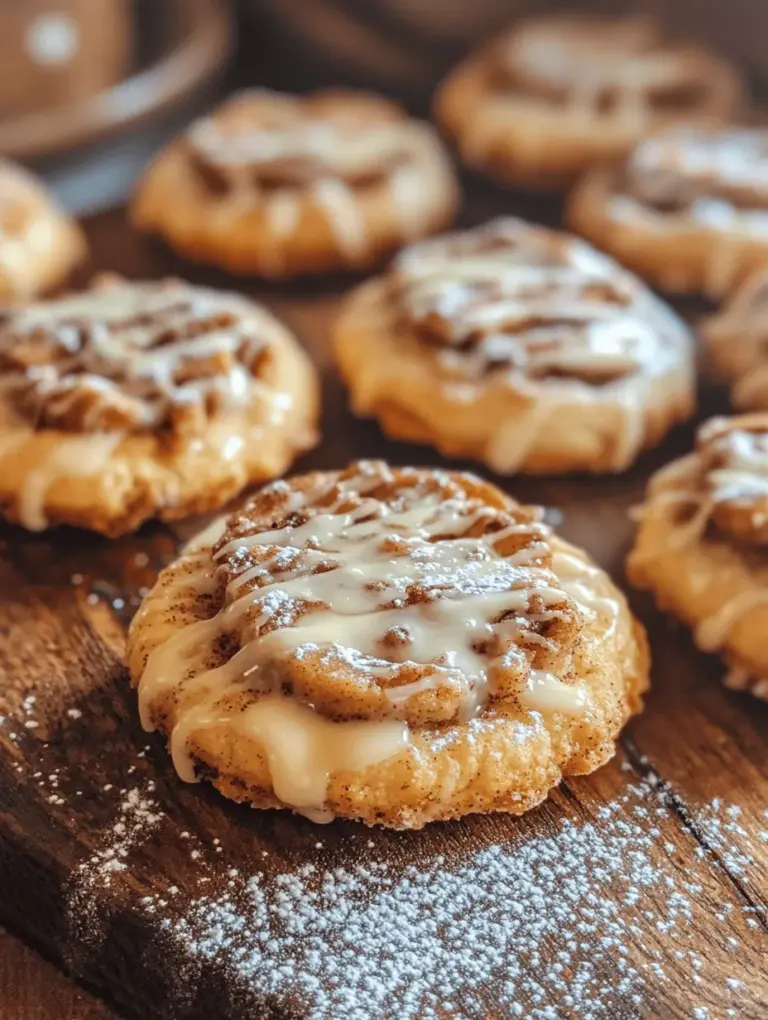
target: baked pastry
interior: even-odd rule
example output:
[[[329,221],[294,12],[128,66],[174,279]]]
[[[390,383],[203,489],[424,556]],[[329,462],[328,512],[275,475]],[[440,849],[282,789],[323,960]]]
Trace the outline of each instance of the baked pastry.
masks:
[[[137,283],[107,277],[80,294],[31,304],[0,317],[0,513],[33,531],[65,522],[114,536],[133,529],[149,518],[173,519],[218,508],[248,484],[276,476],[287,468],[295,454],[313,444],[317,406],[316,379],[307,358],[292,336],[265,309],[238,295],[193,287],[179,280]]]
[[[405,829],[478,811],[524,812],[545,798],[564,775],[589,773],[614,755],[614,740],[629,715],[639,710],[649,674],[645,635],[607,575],[578,550],[555,536],[534,508],[524,507],[473,475],[360,462],[343,472],[315,473],[269,484],[235,513],[208,529],[161,575],[134,618],[128,642],[128,665],[138,690],[143,724],[166,734],[178,773],[185,779],[208,778],[224,795],[260,808],[287,807],[322,822],[338,816]]]
[[[212,115],[197,122],[157,158],[142,181],[132,207],[134,223],[160,235],[183,256],[215,264],[234,272],[275,278],[369,266],[405,243],[444,227],[453,219],[459,197],[451,166],[431,126],[409,118],[399,106],[375,95],[350,91],[325,91],[302,97],[254,89],[232,97]]]
[[[365,283],[349,297],[335,329],[335,354],[358,415],[376,415],[385,431],[394,438],[431,443],[446,455],[479,459],[498,472],[608,472],[624,470],[644,447],[657,443],[673,423],[689,416],[693,407],[694,373],[689,332],[676,316],[629,273],[578,239],[512,218],[501,218],[467,232],[450,234],[412,246],[396,259],[385,276]]]
[[[80,229],[58,206],[39,180],[27,171],[5,160],[0,160],[0,300],[30,297],[47,290],[61,282],[85,254],[85,241]]]
[[[676,293],[698,292],[717,300],[739,285],[753,271],[768,263],[768,130],[749,128],[679,128],[669,129],[640,143],[622,166],[594,170],[577,186],[569,202],[568,217],[570,225],[657,286]]]
[[[437,120],[455,141],[464,162],[503,181],[540,189],[564,186],[594,164],[621,157],[647,134],[672,122],[730,117],[742,102],[743,90],[739,76],[731,66],[698,45],[674,40],[656,22],[644,16],[607,19],[562,16],[522,20],[497,41],[473,54],[447,77],[439,89],[434,103]]]
[[[713,418],[699,428],[694,452],[666,466],[651,479],[644,504],[639,511],[639,529],[628,563],[628,577],[635,586],[652,592],[659,607],[672,612],[693,628],[695,643],[706,652],[720,652],[728,667],[726,682],[731,687],[750,690],[758,696],[768,698],[768,646],[765,639],[768,628],[768,413],[759,413],[729,418]]]
[[[731,396],[736,407],[743,410],[768,410],[768,268],[764,268],[749,278],[722,309],[704,324],[702,332],[705,339],[711,366],[718,377],[732,385]]]

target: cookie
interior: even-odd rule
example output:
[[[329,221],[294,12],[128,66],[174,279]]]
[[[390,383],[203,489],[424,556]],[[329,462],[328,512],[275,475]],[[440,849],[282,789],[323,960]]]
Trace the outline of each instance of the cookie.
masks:
[[[270,484],[232,515],[206,530],[159,578],[137,613],[129,634],[128,660],[145,727],[165,733],[179,776],[190,781],[207,777],[224,795],[260,808],[289,808],[319,822],[341,817],[411,829],[474,812],[522,813],[541,801],[563,776],[591,772],[613,755],[616,736],[629,715],[639,710],[649,676],[645,634],[610,579],[582,552],[555,536],[536,510],[523,506],[472,475],[360,462],[341,472],[316,473]]]
[[[704,323],[702,330],[711,366],[717,376],[731,385],[731,394],[734,405],[741,410],[768,410],[768,269],[762,269],[748,279],[723,308]]]
[[[248,484],[282,474],[296,454],[314,443],[318,387],[313,369],[292,335],[263,308],[240,296],[191,286],[181,281],[138,283],[108,277],[80,294],[23,306],[0,316],[0,375],[3,397],[0,407],[0,513],[32,531],[58,524],[76,525],[112,536],[127,532],[153,517],[169,520],[219,508]]]
[[[502,181],[539,189],[560,188],[597,163],[622,157],[645,135],[670,123],[728,118],[744,101],[740,78],[732,67],[700,46],[675,40],[657,23],[646,17],[603,19],[561,16],[520,21],[504,36],[472,55],[446,78],[436,94],[434,113],[467,164]]]
[[[652,592],[659,608],[672,612],[692,628],[695,642],[705,652],[719,652],[727,665],[726,685],[751,691],[759,697],[768,698],[768,647],[764,638],[768,630],[768,412],[727,418],[713,418],[699,428],[694,452],[666,466],[651,479],[643,506],[638,510],[639,526],[634,547],[628,559],[628,578],[637,587]]]
[[[361,285],[346,301],[335,329],[335,355],[357,415],[377,417],[386,433],[397,439],[430,443],[447,456],[478,459],[498,472],[612,472],[624,470],[644,448],[657,443],[674,423],[691,415],[694,398],[694,372],[691,336],[680,320],[633,276],[577,238],[511,218],[502,218],[468,231],[421,242],[401,253],[384,276]]]
[[[0,160],[0,300],[5,301],[34,296],[61,283],[86,253],[85,240],[79,228],[59,207],[40,181],[27,171],[5,160]]]
[[[301,97],[253,89],[234,96],[209,117],[199,121],[158,157],[145,176],[131,208],[137,226],[160,235],[183,256],[214,264],[233,272],[274,278],[361,268],[374,264],[406,242],[438,230],[451,222],[458,203],[458,190],[450,164],[431,126],[409,118],[398,105],[371,94],[338,90]]]
[[[586,175],[569,200],[568,219],[571,226],[660,288],[677,293],[700,293],[717,300],[735,289],[749,274],[768,263],[768,130],[749,128],[707,128],[673,127],[640,143],[622,166],[597,169]]]

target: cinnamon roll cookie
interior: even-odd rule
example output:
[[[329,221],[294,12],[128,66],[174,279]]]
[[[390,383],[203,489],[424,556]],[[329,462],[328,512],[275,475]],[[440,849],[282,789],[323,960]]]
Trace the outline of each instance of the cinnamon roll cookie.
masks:
[[[136,615],[129,634],[128,661],[138,691],[143,724],[166,734],[177,770],[185,781],[208,777],[224,795],[260,808],[288,808],[321,822],[338,816],[405,829],[481,811],[524,812],[546,797],[564,775],[588,773],[613,756],[615,738],[628,716],[639,710],[649,674],[645,634],[610,579],[588,557],[553,534],[535,509],[522,506],[472,475],[360,462],[341,472],[311,474],[266,486],[237,512],[203,532],[161,576]]]
[[[741,410],[768,410],[768,267],[750,277],[721,311],[706,322],[702,330],[705,340],[711,366],[717,376],[730,384],[733,403]]]
[[[446,455],[479,459],[498,472],[609,472],[624,470],[644,448],[658,442],[672,425],[692,413],[694,378],[690,336],[684,325],[635,278],[579,239],[507,217],[475,229],[419,243],[399,255],[385,276],[363,284],[348,300],[336,327],[335,352],[358,415],[376,416],[389,436],[433,445]]]
[[[573,227],[654,284],[673,292],[698,292],[717,300],[738,286],[753,271],[768,264],[768,130],[749,128],[706,128],[674,127],[645,140],[633,151],[623,166],[593,170],[577,187],[570,201],[569,220]]]
[[[623,156],[641,137],[671,122],[729,117],[742,102],[742,83],[733,68],[701,47],[672,39],[659,25],[647,18],[596,19],[565,16],[524,20],[505,35],[466,60],[444,82],[436,95],[436,115],[468,164],[506,182],[539,188],[560,187],[594,164]]]
[[[179,281],[135,283],[109,278],[74,296],[31,304],[0,316],[0,513],[33,531],[64,522],[116,536],[152,517],[171,519],[218,508],[250,482],[268,479],[286,470],[294,455],[313,443],[317,396],[313,369],[294,339],[265,309],[237,295],[196,288]]]
[[[230,271],[276,278],[369,266],[407,241],[430,233],[450,223],[458,203],[458,191],[450,164],[431,126],[409,118],[397,104],[371,94],[338,90],[301,97],[253,89],[234,96],[210,116],[193,124],[185,136],[172,144],[149,169],[133,204],[133,219],[140,227],[162,235],[181,255],[218,265]]]
[[[760,697],[768,698],[768,646],[765,639],[768,629],[768,413],[758,413],[737,417],[711,419],[699,428],[694,452],[665,467],[651,479],[644,504],[639,512],[639,528],[634,547],[628,559],[628,577],[635,586],[652,591],[659,607],[674,613],[693,628],[695,641],[703,651],[720,652],[728,667],[726,682],[731,687],[748,689]]]
[[[58,206],[39,181],[27,171],[5,160],[0,160],[0,300],[30,297],[61,283],[85,254],[85,242],[79,228]]]

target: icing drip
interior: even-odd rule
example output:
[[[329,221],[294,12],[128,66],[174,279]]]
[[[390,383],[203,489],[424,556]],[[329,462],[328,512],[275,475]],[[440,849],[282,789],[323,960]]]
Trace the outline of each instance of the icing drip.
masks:
[[[238,728],[258,740],[263,747],[277,797],[317,822],[330,822],[334,814],[323,807],[328,781],[333,774],[350,770],[359,770],[390,758],[406,747],[408,739],[408,725],[399,721],[365,722],[334,722],[289,698],[269,694],[248,708],[237,721]]]
[[[99,475],[104,468],[123,437],[119,434],[105,434],[80,437],[64,438],[54,446],[40,464],[30,466],[20,493],[17,513],[22,526],[31,531],[43,530],[49,525],[44,511],[46,498],[52,486],[59,481]]]
[[[768,415],[753,414],[730,419],[712,419],[698,429],[698,451],[668,465],[653,477],[648,488],[648,503],[641,511],[641,517],[660,516],[675,521],[675,532],[670,543],[675,548],[697,541],[712,520],[726,537],[761,545],[768,525]],[[690,513],[681,517],[681,507],[689,507]]]
[[[323,812],[328,778],[347,769],[361,770],[409,749],[411,719],[445,723],[467,721],[498,702],[541,713],[583,713],[589,707],[586,687],[559,679],[571,669],[562,629],[580,625],[580,615],[606,617],[611,633],[620,605],[594,591],[598,571],[576,555],[562,554],[564,581],[549,566],[549,528],[533,517],[503,513],[423,480],[398,487],[385,500],[371,494],[391,477],[382,470],[324,479],[308,490],[289,490],[282,482],[264,490],[263,499],[281,501],[278,521],[300,513],[304,519],[272,529],[250,531],[218,544],[212,561],[205,541],[193,542],[179,571],[180,582],[197,590],[216,575],[225,586],[223,605],[213,617],[188,624],[152,652],[139,685],[142,723],[151,729],[153,706],[170,687],[178,693],[176,724],[170,737],[173,757],[181,778],[195,779],[190,750],[200,729],[226,725],[250,736],[266,759],[278,798],[300,811]],[[209,667],[210,649],[235,638],[240,649],[218,666]],[[307,675],[321,679],[311,694],[297,694]],[[345,697],[351,718],[338,715],[339,696]]]
[[[655,475],[649,486],[648,501],[642,512],[642,519],[660,518],[674,526],[669,541],[655,543],[641,555],[636,551],[632,554],[635,566],[663,557],[671,550],[679,549],[703,540],[728,543],[737,556],[754,555],[768,544],[768,415],[753,415],[730,419],[712,419],[699,428],[696,452],[669,465]],[[732,568],[738,573],[723,574],[723,585],[741,589],[730,597],[722,595],[716,609],[698,623],[694,633],[695,643],[705,652],[715,652],[728,648],[735,628],[753,609],[768,604],[768,590],[760,573],[744,587],[746,577],[753,574],[753,568],[748,559]],[[689,569],[689,584],[693,590],[711,588],[713,582],[706,572],[692,573],[695,565]]]
[[[368,243],[365,219],[354,192],[343,181],[326,177],[315,184],[313,190],[315,200],[326,213],[335,238],[343,255],[351,261],[356,261],[365,255]]]

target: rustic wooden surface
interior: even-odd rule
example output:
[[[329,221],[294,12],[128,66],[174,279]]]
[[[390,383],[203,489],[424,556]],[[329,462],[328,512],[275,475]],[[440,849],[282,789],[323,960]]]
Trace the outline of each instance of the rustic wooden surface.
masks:
[[[511,946],[509,959],[521,968],[514,1015],[498,974],[440,1008],[444,1017],[571,1016],[765,1018],[768,875],[768,706],[721,689],[719,663],[695,652],[685,631],[672,627],[641,598],[632,600],[651,632],[655,660],[653,690],[645,713],[628,727],[615,761],[593,776],[565,783],[546,804],[522,819],[475,818],[413,834],[395,834],[339,823],[321,829],[279,812],[257,813],[227,804],[210,790],[178,782],[159,739],[142,734],[120,659],[125,627],[144,587],[199,521],[174,529],[153,525],[114,543],[70,530],[37,537],[3,528],[0,564],[0,803],[0,921],[128,1017],[215,1020],[264,1017],[347,1016],[344,1011],[314,1013],[285,977],[279,994],[259,995],[257,972],[245,1000],[232,988],[225,953],[190,963],[162,948],[157,910],[175,926],[208,889],[225,887],[227,874],[261,872],[266,890],[309,863],[323,873],[383,860],[398,874],[410,864],[448,871],[511,841],[511,864],[531,861],[538,839],[555,837],[563,825],[631,834],[621,872],[641,875],[645,853],[662,876],[631,894],[615,892],[623,934],[610,952],[598,925],[551,933],[528,955]],[[118,211],[88,221],[94,267],[142,278],[181,272],[195,280],[237,287],[265,298],[296,330],[324,372],[324,442],[297,467],[333,467],[357,456],[382,456],[397,462],[434,463],[440,459],[426,449],[387,442],[374,424],[354,421],[328,360],[328,329],[345,281],[269,290],[182,265],[160,246],[133,235]],[[619,580],[631,529],[626,510],[639,499],[648,472],[686,447],[691,435],[686,427],[624,477],[600,479],[511,480],[501,483],[521,498],[560,508],[564,535],[589,549]],[[465,219],[477,222],[493,211],[519,211],[551,222],[557,213],[548,203],[486,190],[475,192]],[[591,1008],[548,979],[556,965],[572,976],[593,967]],[[148,798],[147,812],[163,821],[136,827],[136,813],[119,811],[131,789]],[[102,1016],[95,1001],[74,999],[54,1015],[85,1020]],[[1,1011],[10,1020],[48,1017],[14,998]],[[373,1019],[403,1015],[395,998],[368,1014]],[[707,410],[725,407],[721,393],[705,393]],[[617,886],[589,873],[603,897]],[[119,856],[120,871],[107,867],[112,850]],[[687,902],[680,920],[674,912],[680,896]]]

